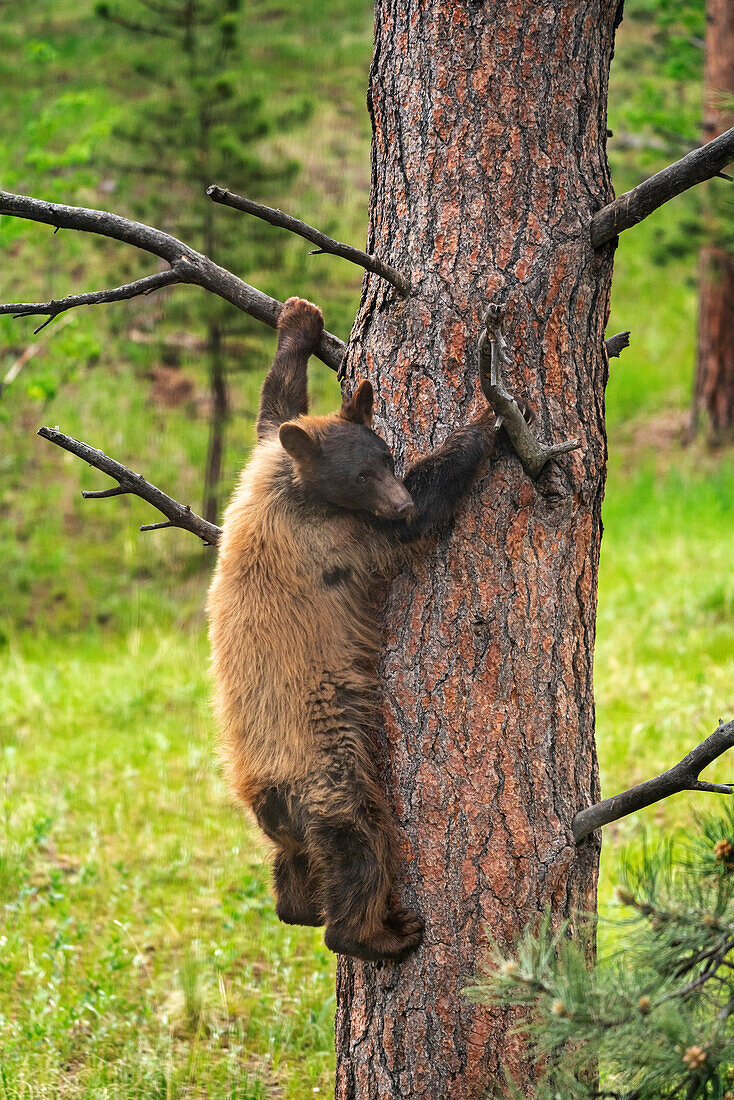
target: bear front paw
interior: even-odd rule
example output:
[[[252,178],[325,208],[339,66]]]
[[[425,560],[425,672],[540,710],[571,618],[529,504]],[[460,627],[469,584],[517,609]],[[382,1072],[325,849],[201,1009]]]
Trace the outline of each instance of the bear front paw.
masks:
[[[307,348],[311,352],[317,348],[320,341],[324,326],[322,312],[317,306],[307,300],[296,297],[291,297],[285,302],[278,319],[278,329],[280,336],[287,336],[297,340],[300,346]]]

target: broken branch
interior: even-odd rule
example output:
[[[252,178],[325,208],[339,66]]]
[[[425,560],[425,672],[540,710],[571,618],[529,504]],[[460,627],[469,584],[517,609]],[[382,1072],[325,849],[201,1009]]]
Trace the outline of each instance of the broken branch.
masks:
[[[94,499],[125,494],[136,495],[150,504],[166,517],[166,522],[141,526],[140,531],[157,529],[163,527],[176,527],[190,531],[209,545],[217,545],[222,529],[209,522],[163,492],[140,475],[90,445],[50,428],[41,427],[37,434],[80,458],[117,481],[119,486],[106,490],[81,492],[85,499]]]
[[[734,745],[734,720],[726,724],[721,723],[714,733],[690,752],[687,756],[672,768],[656,777],[580,811],[573,817],[572,830],[576,843],[603,826],[626,816],[674,794],[684,791],[704,791],[726,794],[734,794],[734,785],[709,783],[698,779],[700,772]]]
[[[502,369],[511,362],[502,330],[502,309],[498,306],[491,306],[485,319],[485,328],[479,339],[480,378],[482,389],[493,409],[497,413],[526,472],[531,478],[536,479],[549,460],[579,447],[580,439],[569,440],[553,445],[546,445],[537,440],[530,428],[516,400],[504,387],[502,379]]]
[[[302,237],[318,246],[317,252],[332,254],[341,257],[382,277],[397,289],[401,295],[407,296],[410,291],[411,283],[408,277],[373,254],[367,253],[352,246],[335,240],[317,229],[298,219],[277,209],[271,208],[218,186],[213,185],[207,188],[207,195],[215,202],[250,214],[274,226],[286,229]]]
[[[622,351],[629,346],[630,331],[623,331],[612,336],[605,341],[605,345],[608,358],[619,357]]]
[[[601,209],[593,217],[591,223],[591,243],[594,248],[599,248],[624,230],[636,225],[656,209],[683,191],[718,174],[734,157],[734,127],[711,141],[689,153],[680,160],[654,175]]]
[[[108,212],[47,202],[31,197],[0,191],[0,213],[62,228],[103,235],[134,246],[166,260],[178,276],[177,282],[201,286],[229,302],[243,312],[275,329],[283,304],[254,288],[176,238],[155,228]],[[325,331],[314,354],[333,370],[340,371],[346,348],[344,343],[335,336]]]
[[[116,288],[95,292],[83,293],[44,303],[21,303],[0,305],[0,315],[11,314],[16,318],[34,315],[47,315],[47,320],[33,330],[35,335],[52,322],[55,317],[67,310],[76,307],[124,300],[151,293],[157,289],[183,281],[176,269],[172,268],[166,271],[148,276]]]

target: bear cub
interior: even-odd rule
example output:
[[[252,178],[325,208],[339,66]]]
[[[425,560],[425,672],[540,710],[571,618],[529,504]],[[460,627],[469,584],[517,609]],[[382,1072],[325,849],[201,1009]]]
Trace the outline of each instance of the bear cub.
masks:
[[[325,926],[325,942],[331,950],[366,960],[398,959],[421,944],[424,923],[416,912],[399,906],[395,896],[398,844],[395,825],[375,768],[376,667],[380,635],[374,575],[389,575],[425,535],[447,524],[481,461],[492,452],[495,435],[490,411],[453,432],[441,447],[413,463],[401,481],[386,443],[372,430],[373,388],[362,380],[337,414],[308,416],[307,363],[324,330],[320,309],[303,299],[290,298],[279,318],[277,353],[261,391],[256,446],[225,513],[218,557],[208,607],[222,753],[231,787],[276,847],[273,876],[278,918],[288,923]]]

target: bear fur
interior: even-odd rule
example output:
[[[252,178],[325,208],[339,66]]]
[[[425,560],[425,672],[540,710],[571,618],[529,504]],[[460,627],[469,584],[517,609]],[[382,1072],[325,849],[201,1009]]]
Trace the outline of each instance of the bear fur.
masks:
[[[278,349],[262,390],[257,427],[258,441],[224,516],[217,566],[210,590],[208,610],[222,753],[230,785],[276,847],[273,876],[279,919],[289,923],[325,926],[325,942],[332,950],[367,960],[398,959],[419,945],[424,927],[418,913],[401,908],[394,899],[399,839],[375,766],[376,670],[380,638],[379,609],[375,600],[375,575],[388,576],[425,534],[447,523],[480,462],[492,451],[494,436],[490,412],[454,432],[439,450],[411,465],[403,482],[396,477],[389,448],[371,429],[373,396],[370,382],[362,382],[336,415],[308,417],[307,360],[319,343],[323,327],[320,310],[297,297],[285,303],[278,324]]]

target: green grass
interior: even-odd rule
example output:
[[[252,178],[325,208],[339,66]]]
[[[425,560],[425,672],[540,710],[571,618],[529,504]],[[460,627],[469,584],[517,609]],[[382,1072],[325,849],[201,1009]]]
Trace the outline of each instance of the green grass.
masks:
[[[708,456],[697,447],[688,451],[672,445],[663,453],[623,453],[621,446],[611,466],[604,513],[605,531],[602,548],[597,644],[595,654],[595,689],[597,704],[597,733],[603,794],[608,796],[667,769],[734,712],[734,551],[730,534],[734,528],[734,468],[730,454]],[[605,829],[600,893],[603,912],[610,897],[620,847],[632,840],[640,827],[684,828],[695,808],[713,809],[719,796],[680,794]],[[723,783],[732,779],[732,760],[723,758],[708,770],[706,777]]]
[[[318,932],[286,928],[275,919],[264,845],[224,791],[214,756],[203,605],[212,557],[188,535],[170,530],[139,536],[138,525],[154,518],[140,500],[81,501],[79,489],[106,486],[104,478],[34,436],[39,423],[55,424],[107,450],[196,507],[206,443],[205,383],[197,351],[181,351],[180,368],[196,385],[192,402],[167,410],[153,401],[149,373],[161,360],[162,338],[184,331],[192,291],[177,291],[160,315],[161,297],[77,314],[65,329],[49,328],[49,341],[0,399],[0,550],[4,589],[0,609],[0,906],[0,1100],[52,1096],[311,1097],[329,1092],[333,1071],[333,961]],[[610,331],[632,328],[632,347],[613,363],[607,401],[611,456],[601,568],[596,680],[600,761],[604,794],[613,793],[669,765],[734,709],[734,556],[731,541],[734,481],[730,454],[680,448],[677,435],[688,399],[694,352],[695,290],[691,258],[661,258],[660,238],[679,238],[693,201],[685,197],[623,237],[617,255]],[[304,166],[288,195],[272,199],[347,241],[365,239],[369,124],[363,107],[372,18],[368,3],[290,1],[252,4],[252,78],[287,95],[308,94],[315,107],[307,128],[277,141]],[[2,184],[61,199],[73,184],[78,201],[124,209],[129,195],[104,195],[77,145],[116,107],[101,79],[110,60],[103,28],[78,4],[45,0],[21,16],[15,8],[0,27],[0,79],[18,92],[0,101]],[[3,298],[48,297],[134,277],[148,268],[121,246],[2,220]],[[359,296],[360,272],[332,257],[310,257],[300,242],[288,240],[277,270],[257,256],[243,277],[280,297],[299,292],[324,304],[328,327],[346,339]],[[252,441],[252,410],[274,339],[253,323],[243,335],[243,371],[232,378],[234,406],[224,480],[231,485]],[[600,897],[607,906],[618,848],[644,822],[684,826],[702,796],[678,796],[606,831]],[[30,323],[1,318],[0,377],[30,340]],[[40,136],[76,166],[50,174],[31,152]],[[319,366],[313,373],[318,408],[334,407],[338,393],[333,374]],[[53,107],[59,88],[78,97]],[[629,170],[619,163],[616,174],[629,186]],[[724,762],[713,773],[731,778]]]
[[[333,964],[317,932],[280,925],[275,916],[260,839],[228,801],[213,758],[204,632],[147,629],[73,641],[39,636],[5,646],[3,712],[0,722],[3,838],[0,885],[4,908],[0,978],[0,1047],[5,1095],[97,1095],[104,1086],[131,1096],[198,1094],[251,1097],[277,1078],[285,1096],[302,1096],[328,1084],[332,1036]]]

